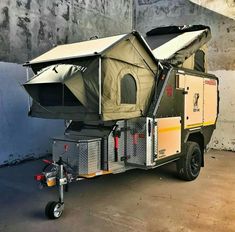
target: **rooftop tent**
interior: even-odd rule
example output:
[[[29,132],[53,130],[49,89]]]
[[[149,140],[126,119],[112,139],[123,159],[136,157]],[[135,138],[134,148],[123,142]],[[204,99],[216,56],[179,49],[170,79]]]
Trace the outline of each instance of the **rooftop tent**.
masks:
[[[156,59],[163,61],[169,62],[175,65],[179,65],[183,64],[185,60],[194,54],[210,40],[211,36],[210,28],[206,26],[202,25],[193,25],[191,26],[173,26],[156,28],[146,33],[146,40],[150,46]],[[200,57],[200,54],[197,55]]]
[[[101,119],[104,120],[111,120],[131,118],[140,116],[145,114],[148,108],[151,95],[153,91],[155,75],[157,70],[157,63],[149,47],[137,32],[132,33],[76,43],[68,45],[63,45],[56,47],[35,59],[25,64],[33,69],[36,74],[33,78],[24,84],[25,89],[33,99],[33,103],[31,107],[30,115],[35,117],[68,119],[80,121],[89,121]]]

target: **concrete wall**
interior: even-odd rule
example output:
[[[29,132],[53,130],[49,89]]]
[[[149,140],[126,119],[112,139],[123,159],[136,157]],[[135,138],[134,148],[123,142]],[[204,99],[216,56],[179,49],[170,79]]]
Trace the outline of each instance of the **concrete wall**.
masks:
[[[235,1],[233,0],[190,0],[190,1],[207,8],[220,14],[225,15],[230,18],[235,19]]]
[[[221,98],[220,107],[220,113],[216,130],[212,139],[210,146],[215,148],[235,151],[235,132],[234,134],[235,120],[234,115],[235,109],[234,90],[233,83],[235,83],[235,21],[226,15],[230,15],[231,7],[235,7],[234,4],[231,5],[231,1],[219,0],[225,4],[230,4],[223,12],[223,15],[206,8],[207,6],[215,5],[217,0],[203,1],[196,1],[203,5],[203,6],[195,4],[188,0],[135,0],[135,12],[134,27],[138,30],[143,33],[157,26],[175,25],[194,24],[203,24],[211,26],[213,39],[209,43],[208,60],[209,72],[217,75],[220,79],[220,94]]]
[[[235,81],[235,71],[231,70],[230,71],[226,70],[219,70],[211,72],[221,79],[220,80],[220,84],[219,88],[220,92],[220,112],[217,125],[217,129],[214,131],[212,139],[210,145],[210,147],[217,149],[228,150],[235,151],[235,95],[235,89],[234,85]]]
[[[64,129],[64,124],[63,120],[50,120],[31,118],[27,117],[28,105],[28,96],[20,85],[26,81],[26,69],[22,67],[19,63],[23,63],[53,47],[53,45],[75,42],[88,39],[92,36],[97,35],[101,37],[115,34],[124,33],[131,30],[132,24],[132,0],[68,0],[0,0],[0,62],[0,94],[0,164],[12,163],[22,160],[26,158],[37,157],[50,151],[51,146],[49,138],[63,133]]]
[[[27,117],[28,109],[28,101],[29,99],[21,84],[26,81],[26,70],[22,66],[11,63],[6,63],[0,62],[0,113],[0,119],[0,164],[17,162],[26,158],[37,157],[51,151],[50,150],[50,143],[49,138],[63,133],[64,124],[62,120],[54,121],[32,118]]]
[[[97,35],[101,37],[126,32],[130,30],[132,26],[132,0],[50,0],[1,0],[0,5],[0,60],[22,63],[40,54],[53,47],[53,45],[75,42],[88,39],[92,36]]]

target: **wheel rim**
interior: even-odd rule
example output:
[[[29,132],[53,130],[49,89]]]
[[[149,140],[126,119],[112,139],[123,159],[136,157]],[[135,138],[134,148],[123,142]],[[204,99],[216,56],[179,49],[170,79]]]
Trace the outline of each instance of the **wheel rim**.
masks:
[[[201,164],[200,159],[200,152],[197,150],[195,150],[192,155],[191,161],[190,165],[191,163],[191,170],[193,175],[197,175],[199,172]]]
[[[59,218],[61,215],[63,211],[63,205],[61,203],[57,203],[55,207],[54,208],[54,214],[55,218]]]

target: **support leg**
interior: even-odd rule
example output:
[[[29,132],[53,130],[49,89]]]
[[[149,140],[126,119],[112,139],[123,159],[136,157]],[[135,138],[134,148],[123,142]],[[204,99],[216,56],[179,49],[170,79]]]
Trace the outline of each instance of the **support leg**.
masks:
[[[48,202],[47,207],[46,205],[45,212],[46,216],[50,219],[57,219],[62,215],[64,208],[64,185],[67,184],[67,180],[68,179],[64,178],[64,170],[62,158],[61,157],[58,163],[59,167],[59,200],[58,202],[54,201]]]

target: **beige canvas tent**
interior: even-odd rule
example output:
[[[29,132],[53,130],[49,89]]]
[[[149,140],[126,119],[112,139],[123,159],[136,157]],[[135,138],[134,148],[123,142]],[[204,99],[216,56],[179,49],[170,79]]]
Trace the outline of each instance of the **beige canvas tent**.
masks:
[[[210,28],[198,24],[197,26],[156,28],[148,32],[145,39],[137,32],[81,42],[72,44],[58,46],[25,64],[33,69],[36,75],[23,85],[33,99],[33,103],[30,111],[30,115],[35,117],[65,119],[78,121],[113,120],[127,119],[142,116],[146,116],[148,111],[154,90],[159,62],[194,69],[201,71],[205,71],[205,58],[200,51],[204,51],[205,45],[210,38]]]
[[[66,45],[59,46],[42,55],[26,64],[32,67],[36,75],[24,85],[25,88],[34,100],[30,114],[37,117],[70,119],[82,121],[85,120],[111,120],[136,117],[146,114],[150,101],[153,90],[157,68],[157,62],[152,54],[150,49],[141,36],[136,31],[132,33]]]

